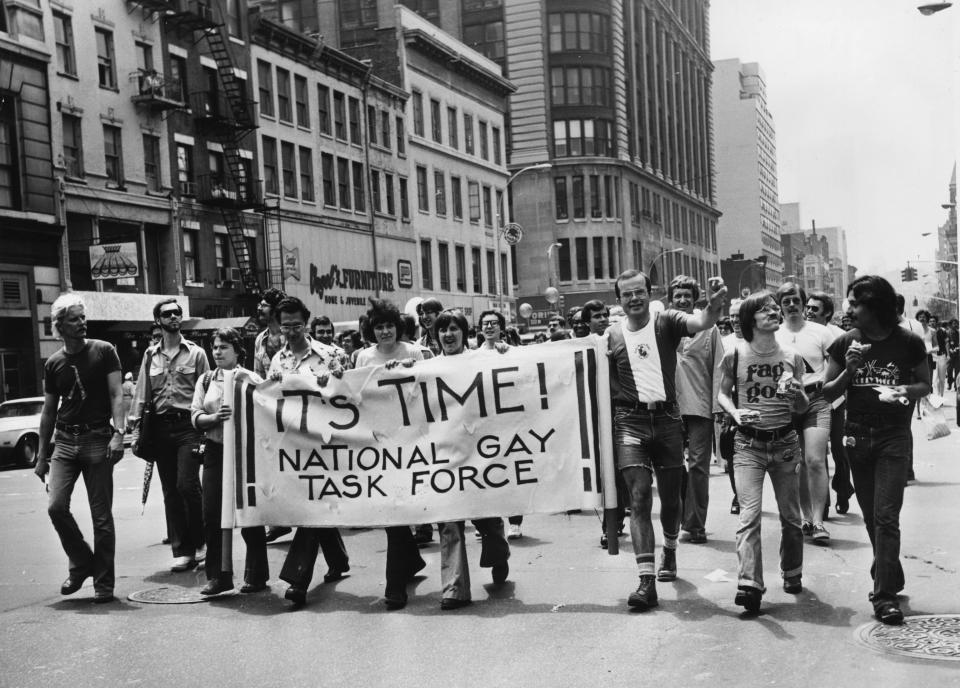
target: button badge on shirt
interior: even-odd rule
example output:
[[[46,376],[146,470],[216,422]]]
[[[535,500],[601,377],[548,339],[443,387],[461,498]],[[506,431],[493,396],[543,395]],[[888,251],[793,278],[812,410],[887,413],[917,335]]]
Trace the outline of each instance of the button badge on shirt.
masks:
[[[636,352],[640,359],[645,359],[649,356],[650,350],[649,345],[646,343],[642,343],[637,346]]]

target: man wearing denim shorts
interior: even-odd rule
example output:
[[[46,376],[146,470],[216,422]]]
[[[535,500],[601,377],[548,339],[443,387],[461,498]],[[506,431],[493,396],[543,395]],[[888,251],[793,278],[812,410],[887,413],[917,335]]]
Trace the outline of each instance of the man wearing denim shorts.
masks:
[[[655,580],[672,581],[677,576],[676,551],[681,516],[680,503],[683,469],[683,429],[675,393],[676,350],[682,338],[712,327],[718,318],[726,289],[719,280],[710,288],[708,307],[695,316],[673,310],[656,314],[650,311],[650,279],[639,270],[627,270],[618,276],[614,290],[627,318],[608,329],[605,335],[611,360],[610,380],[617,460],[629,493],[631,537],[640,577],[639,588],[629,596],[628,606],[642,610],[658,605]],[[656,580],[654,576],[655,538],[651,519],[653,475],[657,480],[664,544]]]
[[[803,518],[802,527],[804,534],[811,537],[814,544],[825,546],[829,544],[829,534],[823,523],[829,491],[828,472],[826,454],[831,425],[831,407],[824,397],[822,390],[828,350],[835,337],[825,326],[806,320],[804,315],[807,296],[802,287],[793,282],[786,282],[776,291],[776,299],[783,315],[783,323],[774,335],[781,346],[798,352],[804,360],[803,386],[810,403],[805,412],[794,417],[798,432],[802,433],[803,460],[800,473],[800,501]]]

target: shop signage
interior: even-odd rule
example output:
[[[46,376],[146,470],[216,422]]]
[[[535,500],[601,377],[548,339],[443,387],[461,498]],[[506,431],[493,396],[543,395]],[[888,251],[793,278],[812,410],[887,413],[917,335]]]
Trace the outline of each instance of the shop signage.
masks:
[[[138,247],[136,241],[127,243],[98,244],[89,246],[89,253],[91,268],[91,278],[95,280],[116,279],[127,279],[137,277],[139,273]]]
[[[342,268],[336,264],[332,264],[327,271],[322,273],[317,265],[311,263],[309,270],[309,285],[310,293],[318,295],[326,303],[336,303],[362,306],[366,304],[366,297],[345,296],[329,292],[339,290],[394,292],[396,288],[393,274],[388,272],[358,269],[354,268]]]

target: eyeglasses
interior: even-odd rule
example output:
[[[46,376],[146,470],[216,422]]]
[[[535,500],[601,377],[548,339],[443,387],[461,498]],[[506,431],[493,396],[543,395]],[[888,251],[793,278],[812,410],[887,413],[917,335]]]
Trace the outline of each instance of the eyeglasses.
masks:
[[[638,297],[645,297],[648,293],[646,289],[639,289],[637,290],[621,291],[620,296],[620,300],[629,300]]]
[[[488,321],[484,321],[480,324],[482,328],[495,327],[499,327],[499,322],[495,320],[490,320]]]
[[[305,326],[303,322],[298,324],[292,324],[280,325],[279,329],[284,332],[290,332],[302,330]]]
[[[758,310],[761,312],[776,313],[780,313],[781,309],[777,304],[769,303]]]
[[[781,300],[781,305],[796,303],[797,304],[801,303],[801,298],[794,296],[784,296]]]
[[[182,318],[182,311],[178,310],[174,310],[162,311],[159,313],[160,318],[168,319],[173,317]]]
[[[813,304],[807,304],[804,309],[815,312],[819,312],[821,309],[819,305]]]

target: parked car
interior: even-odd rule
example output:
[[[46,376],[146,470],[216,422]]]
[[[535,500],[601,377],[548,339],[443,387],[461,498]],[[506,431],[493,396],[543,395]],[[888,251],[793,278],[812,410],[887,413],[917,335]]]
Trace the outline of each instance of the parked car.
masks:
[[[0,404],[0,462],[11,463],[27,467],[35,465],[38,445],[40,419],[44,401],[44,397],[31,397],[12,400]]]

